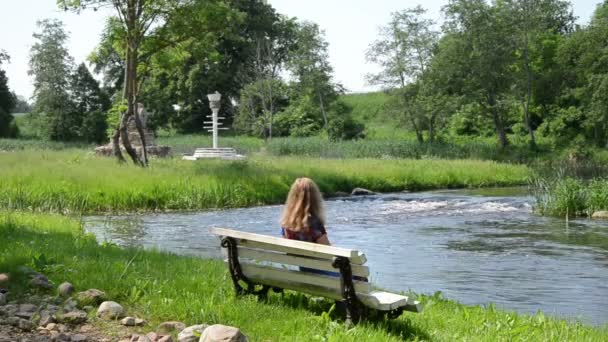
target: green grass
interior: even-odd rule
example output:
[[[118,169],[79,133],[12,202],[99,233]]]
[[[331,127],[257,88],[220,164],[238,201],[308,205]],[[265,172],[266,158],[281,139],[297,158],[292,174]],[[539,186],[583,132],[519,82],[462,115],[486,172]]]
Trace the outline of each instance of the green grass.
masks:
[[[284,296],[272,294],[267,302],[258,302],[253,296],[235,297],[226,266],[221,262],[137,249],[122,249],[110,244],[97,244],[93,236],[84,234],[78,221],[62,216],[0,211],[0,270],[10,272],[12,281],[10,285],[11,296],[19,297],[29,293],[25,285],[26,277],[18,271],[21,265],[45,274],[56,284],[66,281],[72,282],[78,290],[97,288],[104,290],[110,298],[124,305],[130,314],[146,318],[150,323],[145,329],[152,329],[164,320],[180,320],[189,325],[201,323],[213,324],[218,323],[239,327],[253,341],[393,341],[416,340],[451,341],[459,340],[476,341],[605,341],[608,337],[608,327],[597,328],[547,317],[541,313],[534,315],[521,315],[496,309],[495,307],[465,306],[436,295],[419,297],[424,305],[424,310],[421,314],[405,313],[398,319],[391,321],[365,321],[353,328],[345,328],[339,316],[327,314],[332,304],[328,301],[312,301],[306,296],[288,291]]]
[[[536,200],[535,211],[542,215],[560,217],[569,217],[586,216],[590,217],[594,212],[602,210],[608,210],[608,179],[594,179],[590,181],[569,177],[556,177],[554,178],[536,178],[532,184],[535,194]]]
[[[212,138],[210,134],[203,135],[199,134],[195,135],[163,135],[158,136],[157,145],[166,145],[171,146],[173,154],[177,156],[184,154],[192,154],[196,148],[207,147],[212,147]],[[264,144],[263,140],[258,138],[242,136],[225,136],[220,133],[219,144],[220,142],[220,147],[232,147],[236,149],[238,153],[245,154],[250,154],[259,151]]]
[[[63,150],[77,148],[82,148],[89,147],[93,149],[92,145],[88,145],[84,143],[73,143],[49,141],[37,139],[6,139],[0,138],[0,152],[6,152],[28,150],[36,150],[40,151],[53,150]]]
[[[348,141],[338,141],[332,142],[319,137],[309,138],[275,138],[267,144],[267,153],[278,156],[293,155],[328,158],[411,158],[415,159],[426,158],[495,160],[522,163],[530,161],[547,155],[546,151],[531,152],[526,145],[513,145],[504,150],[498,149],[494,140],[481,138],[475,139],[462,139],[456,142],[450,142],[418,143],[414,138],[394,139],[371,139]]]
[[[399,127],[399,123],[393,118],[386,114],[386,104],[390,96],[383,92],[371,92],[369,93],[356,93],[343,95],[339,98],[354,109],[352,113],[354,119],[365,124],[366,137],[373,139],[383,139],[412,140],[416,138],[413,132],[409,132]]]
[[[529,173],[528,167],[486,161],[423,159],[419,160],[345,159],[324,159],[300,157],[255,157],[245,161],[202,160],[194,162],[177,159],[154,160],[147,169],[126,165],[118,165],[112,158],[98,158],[88,151],[74,149],[61,151],[28,150],[12,153],[0,153],[0,208],[68,213],[73,212],[147,211],[154,210],[185,210],[239,207],[279,203],[284,200],[290,185],[296,177],[307,176],[313,178],[327,196],[339,191],[349,192],[356,187],[362,187],[381,192],[446,188],[506,186],[526,183]]]

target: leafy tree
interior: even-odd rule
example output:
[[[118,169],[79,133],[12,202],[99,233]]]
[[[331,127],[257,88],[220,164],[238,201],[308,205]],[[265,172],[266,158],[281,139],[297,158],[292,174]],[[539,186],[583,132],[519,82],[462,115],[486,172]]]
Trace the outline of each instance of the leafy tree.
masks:
[[[571,31],[574,20],[568,1],[560,0],[503,0],[496,5],[506,12],[505,17],[510,19],[514,32],[515,53],[518,58],[515,65],[516,79],[513,87],[521,103],[524,116],[524,122],[530,138],[530,143],[532,148],[536,147],[533,124],[531,118],[534,91],[538,86],[538,81],[546,70],[541,69],[544,64],[542,60],[546,53],[547,46],[543,43],[557,35]]]
[[[0,50],[0,137],[15,137],[18,132],[13,120],[12,111],[16,103],[16,98],[10,91],[8,84],[8,79],[5,72],[1,67],[3,62],[9,60],[9,56],[4,51]]]
[[[608,1],[604,1],[597,8],[589,25],[567,36],[558,48],[557,55],[559,62],[559,68],[563,70],[562,80],[563,88],[547,121],[541,126],[544,134],[555,137],[561,142],[566,143],[576,140],[571,137],[576,136],[579,141],[587,141],[601,147],[608,147],[608,82],[608,53],[605,48],[608,44]]]
[[[114,148],[114,153],[120,162],[125,162],[119,147],[119,137],[121,138],[126,151],[135,164],[146,166],[148,162],[147,157],[145,137],[142,124],[137,111],[137,99],[142,80],[138,76],[138,70],[142,59],[146,58],[139,52],[145,50],[144,46],[150,41],[151,36],[161,35],[167,22],[170,22],[175,10],[190,1],[169,0],[57,0],[57,4],[63,8],[79,11],[88,7],[98,8],[103,6],[113,8],[124,30],[124,73],[123,98],[127,103],[127,110],[122,116],[112,140]],[[127,125],[130,117],[134,118],[142,143],[142,160],[137,154],[130,143],[127,131]],[[158,44],[158,40],[153,40],[154,49],[160,49],[173,43]]]
[[[513,83],[513,73],[509,71],[514,62],[514,45],[512,29],[505,12],[483,0],[451,0],[444,10],[447,20],[444,28],[450,36],[451,44],[447,45],[448,49],[443,49],[440,53],[451,55],[442,59],[449,60],[452,64],[444,71],[458,75],[466,75],[459,95],[464,95],[468,101],[475,101],[479,103],[485,115],[493,121],[498,138],[499,146],[504,149],[508,144],[507,133],[508,117],[508,111],[505,110],[510,88]],[[454,79],[453,75],[445,76],[449,79]]]
[[[291,54],[287,63],[287,67],[295,80],[294,87],[299,94],[309,97],[313,102],[317,104],[323,121],[323,127],[326,131],[329,125],[328,110],[329,105],[335,101],[338,95],[341,90],[341,86],[332,82],[332,75],[333,69],[329,63],[327,50],[328,46],[318,25],[310,22],[303,22],[298,25],[296,34],[295,49]]]
[[[399,117],[404,118],[400,121],[409,123],[416,133],[419,142],[423,142],[421,118],[425,116],[425,107],[418,103],[416,98],[420,90],[422,79],[426,73],[432,59],[435,47],[440,34],[432,29],[434,22],[423,17],[427,11],[420,6],[392,13],[390,23],[381,29],[381,37],[370,45],[366,53],[367,60],[378,64],[382,68],[378,74],[367,75],[369,83],[383,86],[393,95],[392,110]]]
[[[17,95],[13,92],[13,96],[16,100],[16,104],[13,110],[14,113],[29,113],[32,111],[32,107],[25,97]]]
[[[157,113],[165,113],[169,115],[154,117],[163,121],[157,124],[172,124],[183,132],[193,132],[202,130],[205,118],[210,112],[206,95],[217,90],[222,94],[222,116],[226,117],[225,123],[229,124],[233,118],[232,100],[239,100],[241,91],[246,85],[258,82],[258,87],[264,79],[266,85],[275,84],[290,47],[291,31],[294,25],[293,20],[280,16],[270,5],[260,1],[231,0],[226,2],[212,1],[195,1],[184,14],[182,19],[173,21],[180,24],[168,27],[168,31],[173,40],[183,39],[181,43],[164,50],[153,58],[153,66],[150,79],[143,90],[147,103],[153,103],[153,107]],[[165,106],[176,102],[181,108],[177,113]],[[264,103],[270,102],[271,95]]]
[[[273,135],[273,126],[275,114],[281,110],[287,104],[287,85],[279,79],[275,78],[262,79],[246,86],[241,92],[241,96],[239,101],[238,114],[234,123],[235,128],[253,135],[261,136],[267,139],[271,139]]]
[[[33,35],[36,40],[31,49],[29,63],[30,67],[29,74],[34,76],[34,112],[38,115],[44,115],[46,122],[48,138],[55,140],[68,141],[78,139],[78,130],[80,126],[80,121],[77,115],[74,115],[74,108],[69,95],[69,79],[73,61],[65,46],[68,37],[61,21],[47,19],[36,23],[41,30]]]
[[[106,140],[106,134],[107,126],[105,112],[110,108],[110,101],[107,95],[100,89],[99,84],[93,77],[84,63],[80,64],[71,78],[70,91],[74,106],[75,114],[79,117],[80,123],[79,137],[86,141],[100,143]]]

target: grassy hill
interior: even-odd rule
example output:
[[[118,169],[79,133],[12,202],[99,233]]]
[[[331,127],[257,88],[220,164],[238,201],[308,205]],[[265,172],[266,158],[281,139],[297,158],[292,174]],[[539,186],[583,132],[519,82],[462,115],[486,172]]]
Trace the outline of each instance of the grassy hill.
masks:
[[[403,128],[398,121],[398,120],[388,114],[386,108],[386,104],[390,98],[385,92],[371,92],[369,93],[359,93],[347,94],[340,96],[342,100],[353,108],[353,117],[357,120],[364,123],[366,126],[367,137],[375,139],[393,139],[404,140],[415,139],[415,135],[411,132]]]

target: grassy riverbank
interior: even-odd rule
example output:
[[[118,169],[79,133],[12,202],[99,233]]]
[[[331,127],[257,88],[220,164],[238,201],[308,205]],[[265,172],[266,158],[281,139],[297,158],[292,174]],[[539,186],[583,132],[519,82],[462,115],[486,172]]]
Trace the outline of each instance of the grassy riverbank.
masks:
[[[406,313],[395,321],[365,322],[352,329],[346,329],[340,321],[329,319],[328,312],[331,302],[312,302],[305,296],[289,292],[284,296],[272,295],[267,303],[260,303],[253,297],[235,298],[225,265],[218,261],[171,255],[158,252],[119,248],[108,244],[99,245],[92,236],[84,234],[78,221],[62,216],[14,212],[0,213],[0,271],[10,271],[16,281],[11,284],[11,293],[22,295],[25,290],[19,281],[18,266],[25,265],[45,274],[56,284],[69,280],[80,290],[93,287],[105,290],[111,298],[126,306],[129,313],[148,319],[150,327],[155,327],[159,322],[167,320],[181,320],[188,324],[205,323],[219,323],[237,326],[254,341],[387,341],[420,340],[450,341],[459,340],[482,341],[513,340],[548,341],[603,341],[608,339],[608,327],[596,328],[547,317],[540,313],[536,315],[521,315],[496,309],[492,306],[486,308],[466,306],[434,296],[420,296],[426,308],[421,314]]]
[[[534,182],[536,202],[535,210],[542,215],[560,217],[571,217],[584,216],[591,217],[595,212],[599,211],[608,210],[608,179],[596,179],[589,181],[568,177],[565,178],[539,179]]]
[[[381,192],[446,188],[504,186],[525,184],[530,171],[526,166],[505,164],[488,161],[423,159],[418,160],[344,159],[322,159],[306,157],[263,157],[234,162],[214,160],[191,162],[178,159],[156,160],[146,169],[118,164],[111,158],[97,158],[85,150],[74,149],[61,151],[25,150],[15,153],[0,153],[0,208],[55,212],[90,212],[173,210],[185,210],[238,207],[278,203],[283,201],[290,185],[296,177],[305,176],[313,178],[327,196],[339,191],[349,192],[357,186]]]

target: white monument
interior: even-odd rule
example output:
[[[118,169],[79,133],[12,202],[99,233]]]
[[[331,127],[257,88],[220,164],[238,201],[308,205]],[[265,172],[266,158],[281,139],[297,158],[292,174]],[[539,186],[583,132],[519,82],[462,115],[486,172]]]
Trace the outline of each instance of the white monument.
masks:
[[[207,118],[211,118],[211,121],[205,121],[204,123],[211,126],[203,126],[208,132],[212,132],[213,137],[212,148],[197,148],[193,155],[187,155],[183,156],[183,159],[188,160],[193,160],[210,158],[233,159],[241,159],[246,158],[242,155],[237,154],[235,148],[220,148],[218,142],[218,134],[219,130],[227,130],[228,128],[219,126],[223,124],[218,121],[225,118],[219,116],[219,111],[221,107],[221,94],[216,91],[215,93],[207,95],[212,113],[212,115],[208,115]]]

